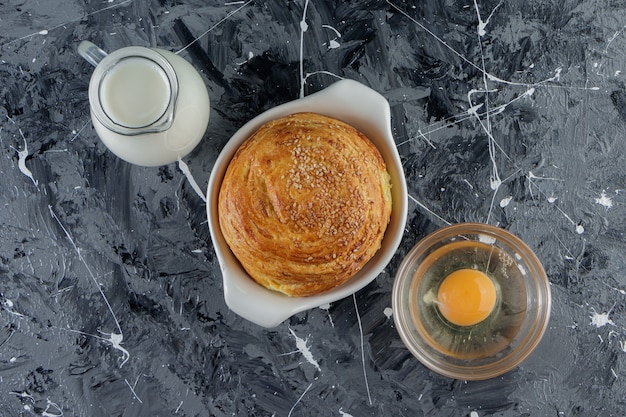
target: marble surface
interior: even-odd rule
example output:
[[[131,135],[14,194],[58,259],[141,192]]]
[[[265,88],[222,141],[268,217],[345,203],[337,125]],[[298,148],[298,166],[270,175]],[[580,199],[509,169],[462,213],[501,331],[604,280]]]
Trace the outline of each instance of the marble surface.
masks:
[[[14,416],[623,416],[626,408],[626,92],[626,7],[622,0],[544,0],[338,1],[86,0],[0,0],[0,415]],[[221,276],[208,231],[203,192],[219,151],[241,125],[266,109],[317,91],[343,78],[356,80],[383,94],[390,101],[395,138],[408,181],[410,205],[404,239],[395,257],[378,279],[352,297],[299,314],[272,329],[261,328],[231,313],[224,303]],[[443,225],[473,220],[501,226],[520,236],[542,260],[553,288],[552,320],[541,344],[523,365],[493,380],[470,382],[445,378],[426,370],[403,346],[393,323],[390,295],[395,273],[404,255],[420,238]],[[155,46],[175,52],[193,64],[205,81],[213,104],[209,127],[200,145],[180,162],[156,168],[135,167],[117,158],[99,141],[90,122],[87,89],[92,67],[75,53],[79,41],[90,40],[109,52],[127,45]]]

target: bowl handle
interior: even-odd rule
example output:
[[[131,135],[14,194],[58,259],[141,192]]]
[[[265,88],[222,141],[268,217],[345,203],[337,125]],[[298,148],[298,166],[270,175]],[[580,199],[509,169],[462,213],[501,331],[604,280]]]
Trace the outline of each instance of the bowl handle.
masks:
[[[337,114],[343,114],[342,121],[351,125],[358,125],[361,132],[372,139],[381,134],[378,132],[391,132],[391,120],[389,103],[384,96],[367,86],[354,80],[345,79],[338,81],[325,89],[299,100],[304,104],[308,101],[316,102],[322,100],[324,104],[321,110],[328,116],[333,117]],[[345,115],[345,109],[354,107],[359,106],[358,116]],[[384,139],[389,146],[395,148],[396,144],[390,134],[378,139]]]

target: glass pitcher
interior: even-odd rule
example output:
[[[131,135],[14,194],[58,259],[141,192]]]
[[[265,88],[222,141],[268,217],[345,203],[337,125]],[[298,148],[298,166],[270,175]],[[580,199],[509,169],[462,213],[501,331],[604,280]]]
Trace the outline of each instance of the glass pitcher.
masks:
[[[182,58],[168,51],[135,46],[125,47],[108,54],[91,42],[83,41],[78,48],[78,53],[95,67],[89,86],[89,98],[92,122],[100,139],[114,154],[130,163],[143,166],[157,166],[173,162],[187,155],[200,142],[207,128],[210,110],[210,100],[204,82],[192,65]]]

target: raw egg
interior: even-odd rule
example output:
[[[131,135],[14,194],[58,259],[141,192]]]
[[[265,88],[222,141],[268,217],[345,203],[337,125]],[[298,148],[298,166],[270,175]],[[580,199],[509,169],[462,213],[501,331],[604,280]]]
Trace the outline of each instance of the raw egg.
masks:
[[[461,326],[471,326],[481,322],[487,318],[495,307],[496,301],[496,289],[494,284],[490,278],[484,273],[478,270],[467,268],[457,270],[448,275],[439,286],[436,303],[443,317],[452,323]]]

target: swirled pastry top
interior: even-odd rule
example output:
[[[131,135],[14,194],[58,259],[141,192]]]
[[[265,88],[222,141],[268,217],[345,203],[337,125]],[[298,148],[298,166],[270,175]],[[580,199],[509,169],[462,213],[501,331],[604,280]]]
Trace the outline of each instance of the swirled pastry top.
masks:
[[[307,296],[321,293],[342,284],[356,274],[379,249],[391,214],[391,186],[385,163],[378,150],[368,138],[351,126],[336,119],[313,113],[298,113],[265,123],[238,148],[227,169],[221,185],[218,204],[219,225],[223,235],[230,248],[248,274],[259,284],[292,296]]]

